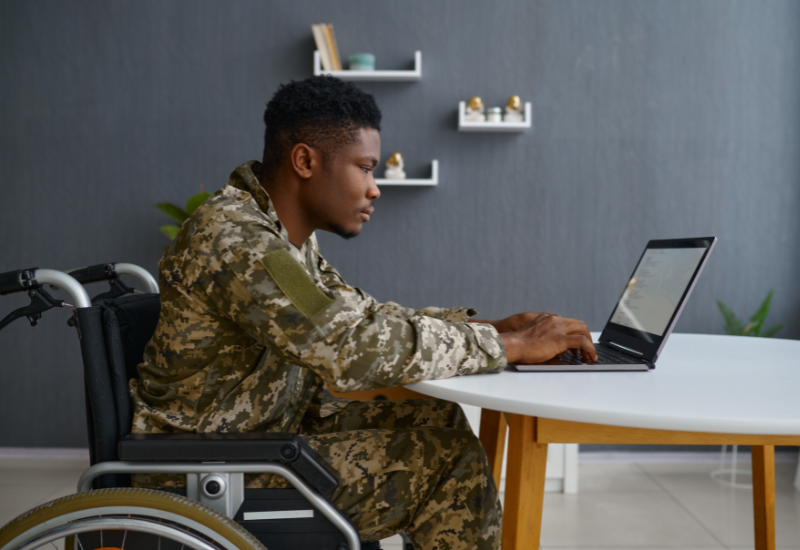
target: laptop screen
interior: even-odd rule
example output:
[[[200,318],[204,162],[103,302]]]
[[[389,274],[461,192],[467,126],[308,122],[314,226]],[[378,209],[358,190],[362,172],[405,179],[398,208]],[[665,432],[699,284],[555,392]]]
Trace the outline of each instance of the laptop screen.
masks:
[[[653,361],[657,358],[678,318],[716,241],[715,237],[687,239],[652,240],[648,244],[626,285],[600,338],[600,342],[610,342],[642,353],[645,359]]]
[[[611,322],[658,336],[662,336],[678,306],[701,260],[706,252],[706,248],[647,248],[621,297],[611,318]]]

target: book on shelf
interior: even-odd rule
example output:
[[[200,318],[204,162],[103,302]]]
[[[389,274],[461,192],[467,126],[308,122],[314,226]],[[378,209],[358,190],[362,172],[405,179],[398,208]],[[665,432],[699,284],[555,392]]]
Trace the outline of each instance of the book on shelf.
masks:
[[[328,41],[329,52],[334,69],[332,70],[339,70],[339,71],[343,69],[340,58],[333,28],[333,24],[328,24],[325,26],[326,32],[326,37]]]
[[[324,71],[333,71],[342,70],[341,61],[339,55],[332,24],[312,24],[312,29],[317,49],[319,52],[321,64]]]

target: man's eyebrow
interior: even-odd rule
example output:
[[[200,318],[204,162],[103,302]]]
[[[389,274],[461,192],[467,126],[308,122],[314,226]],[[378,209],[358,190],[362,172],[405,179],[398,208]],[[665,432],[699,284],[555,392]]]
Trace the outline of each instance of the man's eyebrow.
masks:
[[[379,163],[378,159],[370,156],[371,157],[364,157],[363,160],[365,160],[371,164],[373,168],[377,166]]]

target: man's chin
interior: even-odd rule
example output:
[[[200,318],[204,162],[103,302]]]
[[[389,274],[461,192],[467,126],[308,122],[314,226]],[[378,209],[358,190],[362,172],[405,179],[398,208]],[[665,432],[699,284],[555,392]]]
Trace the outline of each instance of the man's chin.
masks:
[[[354,231],[349,231],[345,229],[337,224],[333,223],[328,223],[327,225],[329,231],[345,239],[351,239],[359,235],[361,227]]]

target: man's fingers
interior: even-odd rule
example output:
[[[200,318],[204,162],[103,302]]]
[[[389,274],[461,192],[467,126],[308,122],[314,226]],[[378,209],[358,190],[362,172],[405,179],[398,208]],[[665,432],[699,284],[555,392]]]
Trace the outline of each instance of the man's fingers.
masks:
[[[588,356],[592,361],[597,361],[597,354],[596,349],[590,338],[587,336],[576,334],[566,336],[566,343],[569,348],[581,348],[584,356]]]
[[[597,361],[597,353],[591,339],[591,335],[585,324],[579,320],[561,317],[545,313],[539,313],[518,332],[519,337],[526,347],[538,348],[543,351],[542,345],[549,350],[546,354],[553,353],[554,356],[560,350],[572,349],[576,356],[579,349],[587,360]],[[530,359],[528,360],[536,362],[546,358]]]

